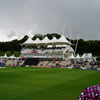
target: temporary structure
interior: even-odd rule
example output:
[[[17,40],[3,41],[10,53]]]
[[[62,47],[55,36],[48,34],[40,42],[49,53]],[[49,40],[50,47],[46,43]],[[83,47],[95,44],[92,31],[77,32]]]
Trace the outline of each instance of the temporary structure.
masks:
[[[22,44],[66,44],[70,45],[71,44],[64,36],[63,34],[59,39],[56,39],[56,37],[52,37],[54,38],[51,40],[48,39],[48,37],[46,37],[42,40],[41,40],[38,38],[35,40],[34,41],[29,37],[27,41]]]
[[[5,52],[4,58],[7,58],[7,56]]]
[[[49,40],[47,36],[39,43],[41,43],[45,44],[46,43],[50,43],[52,41],[50,40]]]
[[[72,55],[68,58],[70,59],[74,59],[75,58],[72,52]]]
[[[16,58],[14,55],[14,54],[10,56],[9,57],[9,58],[13,58],[11,59]]]
[[[49,42],[54,43],[58,42],[58,38],[57,40],[56,37],[52,37],[54,38]]]
[[[27,40],[28,41],[26,41],[22,44],[33,44],[33,40],[29,37]]]
[[[41,43],[41,40],[39,38],[35,38],[37,39],[33,41],[33,44],[37,44]]]
[[[79,59],[81,58],[78,53],[76,57],[74,58]]]
[[[52,43],[53,45],[53,43],[57,45],[58,44],[69,44],[70,45],[71,44],[64,36],[63,34],[59,39],[56,39],[56,37],[52,37],[54,38],[48,43]]]
[[[64,36],[63,34],[57,41],[57,42],[62,43],[71,44]]]

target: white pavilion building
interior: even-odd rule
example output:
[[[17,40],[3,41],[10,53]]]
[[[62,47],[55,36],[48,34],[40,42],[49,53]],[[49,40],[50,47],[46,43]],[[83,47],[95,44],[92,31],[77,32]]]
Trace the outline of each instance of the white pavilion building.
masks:
[[[64,36],[63,34],[59,39],[56,39],[56,37],[52,37],[54,38],[51,40],[48,39],[48,37],[46,37],[42,40],[38,40],[40,39],[38,38],[35,40],[33,40],[29,37],[22,45],[21,56],[25,58],[57,58],[66,59],[71,55],[73,55],[71,54],[75,52],[74,51],[72,47],[71,48],[71,44]]]

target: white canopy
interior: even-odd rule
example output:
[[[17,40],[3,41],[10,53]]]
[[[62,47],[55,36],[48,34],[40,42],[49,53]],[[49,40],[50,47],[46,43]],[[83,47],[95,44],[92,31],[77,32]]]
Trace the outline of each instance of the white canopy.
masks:
[[[56,37],[52,37],[54,38],[50,41],[54,43],[59,41],[58,40]]]
[[[50,41],[47,37],[45,38],[44,38],[43,42],[45,39],[45,43],[64,43],[71,44],[64,36],[63,34],[58,40],[56,37],[53,37],[52,41],[51,39]]]
[[[41,40],[39,38],[35,38],[37,39],[33,41],[33,45],[35,43],[36,44],[41,43]]]
[[[81,58],[92,58],[92,53],[84,53]]]
[[[72,55],[68,58],[73,59],[75,58],[72,52]]]
[[[78,53],[77,55],[78,56],[74,57],[78,59],[81,58]]]
[[[63,34],[61,37],[62,38],[60,38],[56,41],[59,42],[71,44],[64,36]]]
[[[35,44],[48,43],[62,43],[71,44],[64,36],[63,34],[61,37],[62,38],[56,39],[56,37],[52,37],[54,38],[51,40],[48,39],[48,37],[46,37],[42,40],[38,40],[40,39],[38,38],[35,40],[34,41],[29,37],[27,41],[22,44]]]
[[[7,56],[5,52],[4,58],[7,58]]]
[[[84,53],[81,57],[81,58],[85,58],[85,57]]]
[[[71,47],[69,47],[69,50],[72,52],[74,52],[74,49]],[[68,46],[67,45],[67,47],[68,47]]]
[[[46,37],[39,43],[50,43],[51,40],[48,39],[48,37]]]
[[[29,37],[27,40],[28,41],[26,41],[22,44],[33,44],[33,40]]]
[[[13,55],[12,55],[10,56],[8,57],[10,58],[17,58]]]

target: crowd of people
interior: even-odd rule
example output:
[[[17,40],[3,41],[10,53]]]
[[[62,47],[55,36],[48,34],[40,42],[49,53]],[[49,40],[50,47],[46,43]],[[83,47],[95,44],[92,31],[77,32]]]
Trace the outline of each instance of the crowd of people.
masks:
[[[70,68],[75,69],[85,69],[96,70],[100,70],[100,61],[94,60],[90,61],[86,60],[85,61],[79,60],[70,60],[62,61],[58,61],[52,60],[54,61],[49,61],[48,65],[47,63],[46,66],[43,65],[44,61],[43,63],[43,60],[40,66],[41,67],[46,67],[57,68],[69,68],[72,69]]]
[[[76,61],[72,60],[70,65],[65,66],[67,67],[71,67],[70,66],[77,69],[82,69],[87,68],[88,69],[92,69],[97,70],[95,69],[100,68],[100,61]]]
[[[38,62],[41,64],[36,66],[43,67],[59,68],[68,68],[72,69],[70,68],[77,69],[87,69],[96,70],[100,70],[100,61],[96,60],[88,61],[89,60],[82,61],[84,60],[77,60],[71,59],[73,60],[55,60],[47,61],[47,64],[46,61],[43,61]],[[24,66],[25,59],[21,59],[23,60],[19,59],[15,60],[17,59],[2,59],[4,60],[0,61],[0,66]],[[30,65],[33,67],[34,67],[34,65]],[[44,63],[44,62],[45,62],[45,66]]]

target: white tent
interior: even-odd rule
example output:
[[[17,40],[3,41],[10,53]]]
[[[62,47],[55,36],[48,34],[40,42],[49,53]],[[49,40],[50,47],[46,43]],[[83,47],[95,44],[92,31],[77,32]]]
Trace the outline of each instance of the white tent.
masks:
[[[68,58],[70,59],[74,59],[75,58],[72,52],[72,55]]]
[[[93,60],[92,57],[92,53],[85,53],[80,57],[84,60],[92,61]]]
[[[50,43],[52,41],[48,39],[48,37],[46,37],[39,43]]]
[[[23,44],[33,44],[33,40],[29,37]]]
[[[13,55],[12,55],[10,56],[8,57],[10,58],[17,58]]]
[[[4,58],[7,58],[7,56],[5,52]]]
[[[74,58],[79,59],[81,58],[78,53],[76,57]]]
[[[50,40],[47,38],[49,37],[45,37],[41,42],[42,43],[64,43],[71,44],[64,36],[63,34],[61,37],[61,38],[58,39],[55,37],[54,36],[52,40]]]
[[[41,43],[41,40],[39,38],[35,38],[37,39],[33,41],[33,44],[37,44]]]
[[[92,53],[84,53],[82,56],[82,58],[92,58]]]
[[[85,57],[84,53],[81,57],[81,58],[85,58]]]
[[[64,36],[63,34],[61,37],[62,38],[56,39],[56,37],[52,37],[54,38],[51,40],[48,39],[48,37],[46,37],[42,40],[41,40],[38,38],[35,40],[34,41],[29,37],[27,41],[22,44],[39,44],[44,43],[42,44],[47,43],[60,43],[71,44]]]
[[[54,38],[49,42],[54,42],[52,43],[58,42],[58,39],[56,37],[52,37]]]
[[[68,51],[74,52],[74,49],[71,47],[67,48],[70,50]],[[68,46],[67,45],[67,47],[68,47]]]
[[[64,36],[63,34],[61,37],[62,38],[57,39],[57,43],[58,42],[64,43],[71,44]]]

